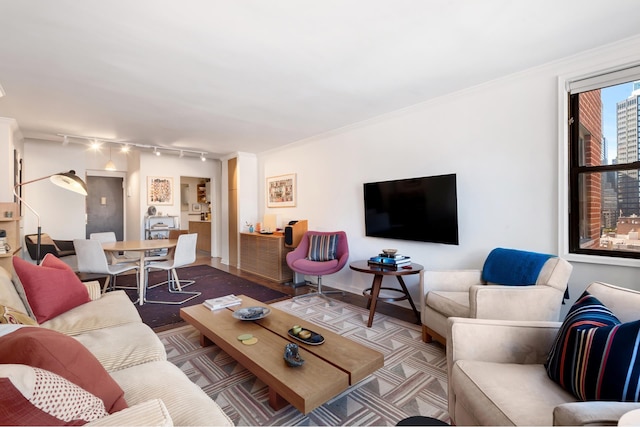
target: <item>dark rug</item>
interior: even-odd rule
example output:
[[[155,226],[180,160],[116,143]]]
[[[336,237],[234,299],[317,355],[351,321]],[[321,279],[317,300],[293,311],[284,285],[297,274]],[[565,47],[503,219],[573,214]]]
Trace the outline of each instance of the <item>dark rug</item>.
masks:
[[[195,280],[195,283],[185,288],[185,291],[198,291],[203,293],[199,296],[181,305],[174,305],[146,303],[142,306],[135,304],[144,323],[154,329],[183,322],[179,315],[180,308],[202,303],[204,300],[231,294],[248,296],[264,303],[268,303],[288,298],[287,294],[258,284],[215,268],[204,265],[179,268],[177,269],[178,277],[182,280]],[[147,299],[170,301],[180,301],[188,296],[168,292],[166,284],[147,290]],[[150,285],[167,280],[167,273],[163,271],[149,272],[148,281]],[[122,275],[117,277],[117,286],[136,286],[136,281],[134,275]],[[125,290],[133,302],[137,299],[137,292],[133,290]]]

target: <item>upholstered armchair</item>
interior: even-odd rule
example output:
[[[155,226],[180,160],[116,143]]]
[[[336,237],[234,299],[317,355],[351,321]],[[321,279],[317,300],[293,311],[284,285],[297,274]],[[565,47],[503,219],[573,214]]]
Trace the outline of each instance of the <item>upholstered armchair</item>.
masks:
[[[72,240],[63,240],[53,239],[46,233],[41,233],[40,262],[48,252],[54,255],[58,258],[75,255],[75,248]],[[27,250],[32,260],[37,261],[37,234],[26,234],[24,237]]]
[[[335,273],[341,270],[347,263],[349,256],[349,250],[347,236],[344,231],[327,232],[315,231],[306,231],[297,247],[286,255],[286,261],[289,267],[295,272],[312,276],[317,276],[317,290],[306,294],[299,295],[293,298],[303,298],[313,296],[318,296],[326,298],[326,294],[333,293],[343,293],[342,291],[328,290],[323,290],[322,285],[322,276]]]
[[[582,401],[549,377],[545,366],[552,348],[558,339],[562,322],[478,319],[454,318],[448,318],[447,339],[448,395],[448,412],[454,425],[541,425],[546,426],[615,425],[624,413],[640,408],[640,403],[605,400]],[[588,293],[596,298],[622,322],[633,322],[639,319],[640,292],[600,282],[593,282],[587,288]],[[562,358],[567,365],[563,368],[575,376],[572,385],[583,386],[586,382],[579,376],[592,371],[584,366],[585,359],[573,360],[570,354]],[[620,355],[614,353],[621,348],[610,342],[608,357],[623,374],[627,372],[619,361]],[[596,358],[603,354],[595,350],[582,353]],[[635,388],[637,373],[635,369],[631,380]],[[582,367],[577,373],[571,364],[578,364]],[[634,345],[628,345],[629,354],[634,350]],[[560,343],[560,348],[573,347]],[[624,336],[619,328],[618,338]],[[623,387],[625,382],[620,380],[619,387]],[[584,322],[584,318],[571,320]],[[595,342],[592,333],[589,341]],[[635,334],[629,338],[635,341]],[[595,310],[602,312],[596,305]]]
[[[422,320],[422,337],[424,342],[430,342],[434,339],[445,345],[447,318],[454,317],[511,320],[535,320],[558,321],[563,299],[572,268],[566,260],[550,255],[512,249],[497,248],[490,253],[485,262],[482,270],[423,271],[420,279],[420,308]]]

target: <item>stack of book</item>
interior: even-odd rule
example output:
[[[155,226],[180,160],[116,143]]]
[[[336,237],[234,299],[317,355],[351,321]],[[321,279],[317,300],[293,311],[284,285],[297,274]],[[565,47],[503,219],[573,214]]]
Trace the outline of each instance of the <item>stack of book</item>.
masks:
[[[393,256],[388,256],[384,254],[380,254],[377,256],[371,257],[368,261],[369,264],[375,265],[379,265],[392,268],[397,268],[401,266],[411,264],[411,257],[397,254]]]
[[[212,298],[214,299],[208,299],[203,302],[203,305],[211,310],[216,310],[237,305],[241,304],[242,300],[234,295],[230,294],[222,297]]]
[[[9,250],[10,250],[8,246],[6,237],[0,237],[0,255],[2,255],[7,254]]]

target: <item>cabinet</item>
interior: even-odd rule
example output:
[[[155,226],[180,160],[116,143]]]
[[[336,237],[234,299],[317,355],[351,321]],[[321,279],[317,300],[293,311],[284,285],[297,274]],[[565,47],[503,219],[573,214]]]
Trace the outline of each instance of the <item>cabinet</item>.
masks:
[[[12,258],[14,255],[19,256],[21,251],[20,228],[19,208],[17,203],[7,202],[9,203],[0,203],[0,230],[4,230],[6,234],[6,242],[9,246],[9,250],[5,253],[0,253],[0,266],[7,270],[11,275],[13,272]]]
[[[246,233],[242,232],[240,235],[240,269],[275,281],[281,283],[293,281],[293,273],[286,263],[286,255],[289,250],[284,245],[284,236],[280,235],[268,235],[257,233]]]
[[[207,221],[189,221],[189,234],[196,233],[198,234],[196,249],[202,251],[211,252],[211,222]]]

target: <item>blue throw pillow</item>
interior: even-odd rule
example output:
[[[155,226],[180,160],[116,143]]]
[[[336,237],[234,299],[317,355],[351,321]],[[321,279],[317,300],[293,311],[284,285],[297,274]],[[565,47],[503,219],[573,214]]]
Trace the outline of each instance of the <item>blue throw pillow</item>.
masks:
[[[549,377],[580,400],[587,401],[595,400],[636,402],[640,401],[640,354],[638,354],[640,337],[640,320],[622,324],[613,313],[596,298],[585,292],[576,302],[569,312],[562,325],[545,364]]]
[[[337,234],[332,234],[330,235],[310,235],[309,249],[307,258],[312,261],[328,261],[336,259],[338,236]]]

